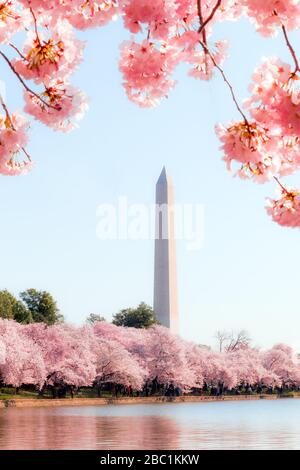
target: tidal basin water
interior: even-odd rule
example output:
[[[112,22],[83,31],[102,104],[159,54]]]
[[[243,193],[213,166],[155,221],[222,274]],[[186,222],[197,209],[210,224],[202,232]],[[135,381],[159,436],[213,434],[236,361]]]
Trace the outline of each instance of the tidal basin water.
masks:
[[[155,450],[186,449],[300,449],[300,399],[282,399],[271,401],[264,400],[256,401],[208,403],[157,404],[149,405],[117,405],[93,407],[17,408],[0,409],[0,449],[151,449]]]

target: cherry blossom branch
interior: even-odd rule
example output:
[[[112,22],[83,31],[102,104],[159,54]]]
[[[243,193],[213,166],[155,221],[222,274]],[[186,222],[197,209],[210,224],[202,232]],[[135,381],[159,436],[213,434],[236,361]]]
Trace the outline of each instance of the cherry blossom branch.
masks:
[[[276,181],[283,191],[284,192],[287,194],[289,194],[289,191],[287,190],[276,176],[273,176],[274,180]]]
[[[31,162],[32,161],[31,157],[28,153],[24,147],[21,148],[23,152],[26,156],[29,161]]]
[[[34,21],[34,25],[36,36],[37,42],[38,40],[39,45],[41,45],[41,43],[38,32],[37,24],[37,20],[34,12],[31,6],[29,8]],[[31,2],[29,0],[29,6]]]
[[[0,50],[0,54],[7,63],[8,64],[10,68],[17,77],[18,79],[26,90],[27,92],[34,96],[44,104],[44,105],[57,111],[58,109],[45,101],[41,96],[29,88],[26,83],[15,69],[11,62],[5,54]]]
[[[294,49],[288,37],[288,35],[286,29],[284,25],[281,26],[286,43],[287,46],[293,58],[295,65],[295,69],[294,74],[296,74],[296,72],[300,71],[299,63]]]
[[[246,116],[242,110],[235,95],[235,93],[233,87],[226,76],[225,72],[224,71],[217,63],[213,55],[210,51],[206,44],[205,44],[201,41],[199,41],[204,50],[209,56],[212,61],[214,66],[217,68],[230,91],[233,101],[238,111],[241,115],[243,118],[246,125],[249,126],[249,122]]]
[[[7,107],[5,103],[1,94],[0,95],[0,103],[5,113],[7,119],[12,129],[15,130],[12,120]]]
[[[11,43],[9,43],[10,47],[12,47],[18,54],[21,58],[25,60],[25,57],[15,45]]]
[[[215,14],[219,8],[222,0],[217,0],[217,2],[215,6],[213,8],[210,14],[204,22],[203,23],[203,18],[201,4],[201,0],[197,0],[198,11],[198,15],[200,20],[200,28],[199,26],[198,32],[199,34],[203,31],[206,26],[213,18]]]
[[[17,20],[21,18],[22,17],[18,15],[14,15],[9,12],[6,11],[5,13],[5,17],[11,18],[12,19]]]
[[[227,78],[223,69],[218,65],[209,49],[207,45],[207,40],[205,27],[213,18],[219,8],[221,4],[222,0],[217,0],[217,1],[210,14],[205,21],[203,20],[202,7],[201,0],[197,0],[197,7],[200,25],[198,31],[200,35],[202,32],[203,42],[200,39],[200,43],[204,50],[205,54],[208,54],[214,65],[219,71],[224,81],[228,87],[230,91],[233,100],[237,109],[243,118],[247,126],[249,126],[248,120],[246,116],[242,110],[238,102],[231,84]]]
[[[11,127],[15,132],[16,130],[16,129],[12,121],[10,114],[6,105],[1,94],[0,95],[0,103],[5,113],[7,119]],[[21,149],[26,156],[27,158],[30,162],[32,161],[31,157],[24,147],[22,145]]]
[[[201,0],[197,0],[197,8],[198,12],[199,20],[200,25],[198,30],[199,34],[202,33],[203,41],[205,45],[207,44],[207,40],[205,27],[202,27],[203,23],[203,19],[202,8]]]

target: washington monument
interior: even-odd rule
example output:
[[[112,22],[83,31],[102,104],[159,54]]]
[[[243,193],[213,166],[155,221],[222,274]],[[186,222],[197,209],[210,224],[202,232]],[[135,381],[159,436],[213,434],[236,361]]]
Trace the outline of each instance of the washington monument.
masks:
[[[164,326],[171,329],[172,332],[179,333],[178,293],[177,288],[176,249],[174,218],[174,191],[172,181],[164,166],[156,185],[156,216],[155,249],[154,286],[154,311],[159,322]]]

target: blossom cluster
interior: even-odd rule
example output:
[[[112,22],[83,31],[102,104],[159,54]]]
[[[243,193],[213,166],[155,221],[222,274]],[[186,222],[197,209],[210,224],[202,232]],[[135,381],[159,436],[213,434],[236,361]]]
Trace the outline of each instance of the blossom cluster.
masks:
[[[15,113],[10,116],[5,114],[0,116],[0,172],[5,175],[16,175],[27,172],[32,166],[30,159],[20,162],[18,158],[20,154],[24,153],[27,142],[27,130],[28,124],[26,118],[19,113]]]
[[[254,72],[249,89],[251,96],[243,103],[251,118],[235,122],[226,127],[222,125],[216,126],[217,133],[222,143],[222,148],[228,169],[232,169],[232,161],[238,166],[237,175],[245,179],[251,179],[256,182],[261,183],[292,174],[300,169],[300,90],[298,86],[299,75],[298,71],[292,70],[291,66],[277,58],[266,58]],[[295,193],[286,189],[281,185],[283,192],[283,198],[279,201],[269,199],[267,211],[278,224],[293,227],[300,227],[300,220],[294,207],[297,200],[289,195]]]
[[[74,128],[87,110],[86,95],[71,84],[72,75],[83,59],[84,43],[76,37],[76,31],[103,26],[119,17],[132,37],[121,44],[119,66],[123,79],[123,86],[129,100],[141,107],[153,107],[169,96],[176,83],[174,76],[178,64],[186,64],[189,76],[199,80],[211,80],[216,72],[221,73],[232,94],[233,100],[241,116],[241,120],[217,126],[225,161],[229,170],[237,166],[237,174],[242,178],[261,183],[290,174],[299,169],[300,159],[299,155],[300,113],[299,64],[288,34],[300,27],[300,0],[180,0],[0,0],[0,29],[1,57],[24,89],[25,113],[53,129],[66,132]],[[213,40],[214,27],[218,22],[235,20],[246,16],[262,36],[273,36],[280,33],[291,54],[292,66],[276,58],[267,58],[255,69],[249,91],[251,96],[245,101],[242,109],[221,66],[229,53],[227,40]],[[25,146],[24,130],[29,128],[19,113],[10,113],[9,106],[0,97],[3,110],[0,140],[0,173],[7,175],[21,174],[30,170],[32,163]],[[290,213],[283,225],[299,226],[297,216],[293,221]],[[12,148],[5,140],[7,135],[13,135],[18,144]],[[12,126],[14,120],[22,120],[23,124]],[[285,218],[276,216],[272,218],[279,222]],[[280,211],[285,211],[288,206],[284,203]],[[267,210],[273,217],[272,206]]]
[[[242,4],[244,5],[246,14],[255,25],[260,34],[264,36],[274,36],[283,23],[289,31],[300,27],[300,2],[297,0],[267,0],[263,1],[259,0],[242,0]]]
[[[80,327],[63,324],[48,326],[42,323],[22,325],[10,320],[0,319],[0,379],[4,384],[12,386],[31,385],[41,390],[49,386],[66,386],[79,387],[95,385],[116,384],[139,390],[154,381],[161,385],[174,385],[184,390],[201,389],[205,386],[221,386],[231,389],[243,384],[272,387],[279,386],[300,386],[300,359],[287,345],[279,344],[265,351],[242,345],[219,354],[210,348],[186,341],[161,326],[154,326],[148,329],[140,329],[119,327],[104,321]]]

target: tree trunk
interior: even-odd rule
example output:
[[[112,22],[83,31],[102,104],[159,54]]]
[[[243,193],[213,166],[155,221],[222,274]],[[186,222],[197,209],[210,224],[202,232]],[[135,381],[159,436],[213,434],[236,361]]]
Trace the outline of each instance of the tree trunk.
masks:
[[[38,394],[39,397],[43,397],[46,387],[46,385],[45,383],[39,391]]]

